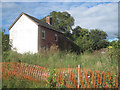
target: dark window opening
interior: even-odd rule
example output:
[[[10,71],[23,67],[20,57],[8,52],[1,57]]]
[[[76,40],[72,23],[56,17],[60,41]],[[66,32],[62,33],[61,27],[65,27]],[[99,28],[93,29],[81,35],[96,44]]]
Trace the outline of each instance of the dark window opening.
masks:
[[[44,50],[45,52],[46,48],[45,46],[41,46],[42,50]]]
[[[45,30],[42,30],[42,39],[45,39]]]
[[[58,41],[58,37],[56,33],[55,36],[55,41]]]

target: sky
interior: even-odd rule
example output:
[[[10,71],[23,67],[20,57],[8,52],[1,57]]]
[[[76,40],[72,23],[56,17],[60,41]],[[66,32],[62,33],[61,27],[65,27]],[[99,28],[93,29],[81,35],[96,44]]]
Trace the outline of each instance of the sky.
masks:
[[[0,0],[3,2],[119,2],[119,0]]]
[[[91,29],[99,29],[105,31],[108,35],[108,37],[109,41],[116,40],[116,38],[117,36],[113,34],[118,34],[118,3],[116,2],[2,2],[2,6],[0,3],[0,7],[2,10],[2,29],[6,29],[6,33],[9,34],[9,30],[8,29],[10,26],[19,15],[22,12],[26,13],[39,19],[41,19],[46,16],[49,15],[50,12],[55,11],[62,11],[60,12],[66,11],[72,15],[70,16],[73,16],[75,20],[75,24],[73,27],[73,28],[77,26],[81,26],[82,28],[86,28],[90,30]],[[66,1],[68,0],[64,0]],[[1,13],[0,15],[1,17]]]

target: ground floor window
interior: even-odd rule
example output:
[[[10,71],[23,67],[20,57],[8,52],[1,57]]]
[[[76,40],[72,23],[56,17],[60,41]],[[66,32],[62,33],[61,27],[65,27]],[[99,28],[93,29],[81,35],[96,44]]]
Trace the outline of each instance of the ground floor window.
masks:
[[[46,47],[45,46],[41,46],[41,49],[45,51],[46,49]]]
[[[59,35],[55,34],[55,41],[58,41],[58,36]]]

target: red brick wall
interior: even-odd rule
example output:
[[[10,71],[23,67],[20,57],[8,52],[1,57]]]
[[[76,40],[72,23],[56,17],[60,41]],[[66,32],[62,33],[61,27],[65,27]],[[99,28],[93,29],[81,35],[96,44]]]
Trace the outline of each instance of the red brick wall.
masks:
[[[66,38],[65,38],[63,34],[53,30],[51,30],[47,28],[40,26],[38,30],[38,51],[39,51],[41,47],[46,46],[44,47],[49,48],[54,44],[58,45],[59,49],[62,50],[67,50],[74,51],[79,53],[79,47],[71,41]],[[41,38],[42,34],[41,35],[42,30],[45,30],[45,39],[43,39]],[[58,41],[55,41],[55,35],[56,33],[58,37]]]
[[[45,30],[45,39],[43,39],[42,38],[41,43],[42,41],[41,46],[45,46],[46,48],[50,48],[50,46],[54,44],[58,44],[58,41],[57,41],[55,41],[55,34],[57,34],[58,38],[59,41],[59,37],[60,38],[64,37],[63,36],[62,34],[53,30],[48,29],[44,27],[42,27],[42,30]]]

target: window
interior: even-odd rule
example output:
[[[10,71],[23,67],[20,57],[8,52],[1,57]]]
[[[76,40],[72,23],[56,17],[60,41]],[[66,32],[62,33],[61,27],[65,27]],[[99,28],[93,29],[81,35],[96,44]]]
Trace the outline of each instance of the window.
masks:
[[[42,39],[45,39],[45,30],[42,30]]]
[[[56,33],[55,36],[55,41],[58,41],[58,37]]]
[[[42,50],[45,51],[46,49],[46,47],[45,46],[41,46]]]

